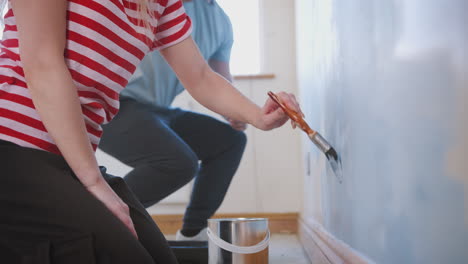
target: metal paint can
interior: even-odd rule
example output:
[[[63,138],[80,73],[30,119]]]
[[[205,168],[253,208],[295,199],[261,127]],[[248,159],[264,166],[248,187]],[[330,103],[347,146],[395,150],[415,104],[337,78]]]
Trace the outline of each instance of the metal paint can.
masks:
[[[268,219],[264,218],[231,218],[227,219],[208,219],[208,238],[209,264],[268,264],[268,248],[270,237],[270,233],[268,227]]]

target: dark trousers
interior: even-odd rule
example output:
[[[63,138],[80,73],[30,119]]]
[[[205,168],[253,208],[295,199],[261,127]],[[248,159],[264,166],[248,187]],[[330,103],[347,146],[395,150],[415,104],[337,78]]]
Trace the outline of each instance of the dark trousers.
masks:
[[[229,125],[208,116],[179,109],[157,107],[140,103],[132,99],[122,97],[119,113],[110,123],[104,126],[104,133],[100,145],[102,150],[134,168],[124,179],[145,207],[153,205],[183,186],[195,177],[195,181],[190,201],[184,217],[184,228],[204,228],[207,224],[207,219],[213,215],[222,203],[232,178],[238,167],[246,145],[246,137],[244,133],[235,130]]]
[[[105,169],[101,170],[109,184],[128,206],[139,238],[135,238],[121,222],[98,200],[83,187],[61,156],[38,150],[20,147],[8,142],[0,141],[0,263],[25,264],[47,264],[51,263],[64,264],[104,264],[155,263],[164,264],[177,262],[164,237],[154,222],[126,185],[122,179],[105,174]]]

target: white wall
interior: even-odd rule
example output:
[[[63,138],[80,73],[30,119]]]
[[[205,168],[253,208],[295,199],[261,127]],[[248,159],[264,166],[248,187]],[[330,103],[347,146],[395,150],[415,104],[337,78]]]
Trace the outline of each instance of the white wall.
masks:
[[[248,143],[242,163],[232,183],[226,198],[218,212],[226,213],[298,212],[301,206],[302,192],[302,187],[301,167],[303,158],[300,153],[300,132],[292,130],[289,125],[274,131],[264,132],[249,127],[247,131]],[[261,2],[262,18],[262,39],[264,46],[262,57],[264,73],[275,73],[276,78],[263,80],[259,79],[235,81],[235,84],[241,91],[258,104],[263,105],[270,90],[276,92],[282,90],[297,94],[295,64],[295,38],[294,1],[276,0],[266,0]],[[184,212],[190,189],[186,188],[167,200],[149,209],[150,213],[165,214],[180,213]],[[101,163],[106,163],[112,173],[122,175],[129,169],[122,166],[115,161],[99,152],[98,156]],[[210,112],[192,100],[188,94],[184,93],[177,100],[176,104],[201,112],[208,113]]]

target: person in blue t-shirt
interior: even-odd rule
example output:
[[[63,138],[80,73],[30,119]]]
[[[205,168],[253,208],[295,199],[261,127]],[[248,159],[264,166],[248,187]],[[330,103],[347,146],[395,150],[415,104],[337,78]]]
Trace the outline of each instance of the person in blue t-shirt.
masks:
[[[205,115],[170,107],[175,97],[185,89],[170,67],[158,52],[152,52],[145,57],[121,95],[120,111],[113,121],[104,126],[104,132],[100,145],[102,150],[134,168],[124,179],[145,207],[153,205],[183,186],[195,177],[191,198],[185,213],[183,227],[177,234],[177,240],[206,240],[207,219],[213,215],[222,203],[231,181],[238,167],[246,145],[245,124],[234,120],[228,120],[229,124]],[[214,71],[231,81],[229,63],[233,39],[233,32],[229,18],[215,1],[194,0],[184,2],[184,6],[194,25],[192,36],[199,48],[202,54]]]

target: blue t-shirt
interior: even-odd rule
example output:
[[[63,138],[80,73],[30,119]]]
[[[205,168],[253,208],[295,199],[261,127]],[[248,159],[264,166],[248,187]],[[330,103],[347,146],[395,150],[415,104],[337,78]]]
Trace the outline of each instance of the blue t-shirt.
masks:
[[[193,28],[192,37],[197,44],[205,60],[213,60],[229,62],[231,50],[233,43],[233,34],[231,22],[228,17],[221,8],[215,1],[199,0],[192,0],[194,1],[184,2],[184,6],[193,23]],[[185,89],[177,78],[173,71],[158,51],[154,51],[146,56],[138,67],[128,84],[121,94],[135,99],[141,102],[153,104],[160,106],[167,107],[172,103],[175,97]]]

